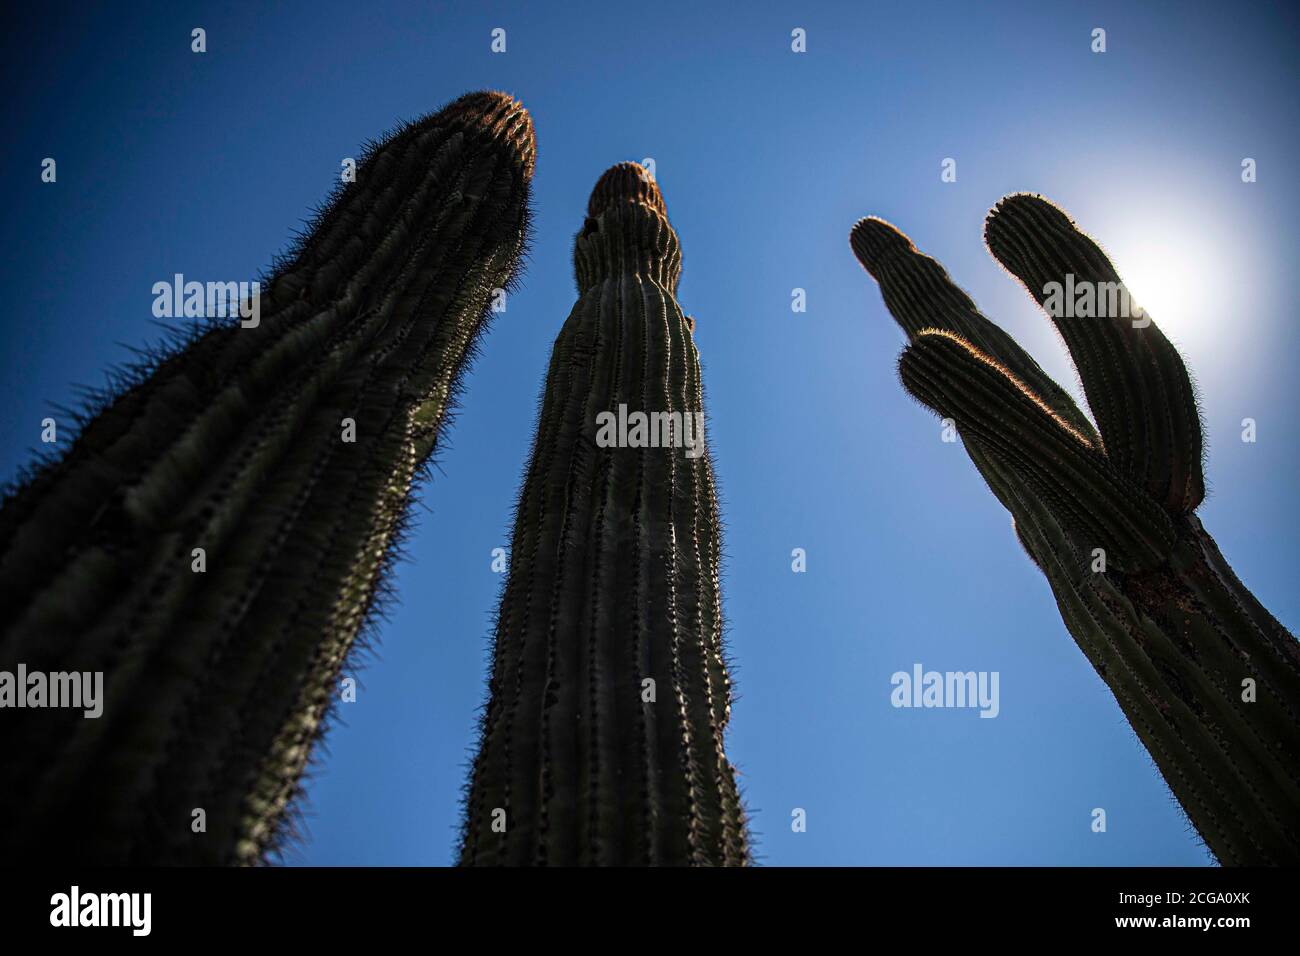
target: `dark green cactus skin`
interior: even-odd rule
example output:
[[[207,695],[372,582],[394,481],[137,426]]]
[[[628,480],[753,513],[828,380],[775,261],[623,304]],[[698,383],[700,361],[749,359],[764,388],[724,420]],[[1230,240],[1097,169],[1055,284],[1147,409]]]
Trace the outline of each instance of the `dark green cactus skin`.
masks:
[[[495,289],[506,286],[524,248],[535,146],[531,120],[521,105],[501,93],[470,94],[369,147],[355,182],[341,188],[293,253],[272,275],[257,328],[217,323],[155,362],[87,421],[68,451],[14,488],[0,509],[0,669],[104,672],[104,714],[97,720],[69,710],[7,710],[0,714],[0,857],[112,864],[255,864],[279,847],[309,754],[336,695],[341,667],[372,615],[418,473],[433,449]],[[193,548],[206,551],[206,572],[192,571]],[[192,810],[206,812],[206,833],[193,833]],[[343,419],[355,421],[355,442],[344,442]]]
[[[936,261],[918,252],[905,235],[878,219],[863,219],[851,231],[852,251],[880,285],[886,305],[911,340],[900,361],[900,376],[909,394],[956,424],[971,459],[1014,520],[1017,535],[1050,584],[1066,626],[1116,699],[1206,845],[1223,864],[1297,864],[1300,853],[1300,643],[1243,587],[1194,513],[1204,495],[1201,428],[1194,393],[1181,358],[1154,323],[1137,329],[1130,317],[1053,317],[1077,366],[1097,427],[1008,335],[982,315]],[[1042,306],[1048,282],[1119,282],[1107,257],[1061,210],[1040,197],[1017,195],[1005,198],[988,216],[985,233],[989,249]],[[1106,571],[1093,571],[1096,547],[1106,554]],[[1243,700],[1245,680],[1254,680],[1256,701]]]
[[[598,447],[596,416],[607,410],[702,412],[701,372],[690,326],[674,297],[681,270],[680,248],[657,186],[637,164],[621,164],[607,171],[594,189],[574,253],[579,298],[554,345],[533,449],[516,512],[510,570],[498,612],[488,701],[482,717],[480,747],[468,788],[460,861],[464,865],[739,865],[749,862],[746,826],[732,768],[722,750],[732,695],[723,653],[718,572],[720,533],[713,472],[707,453],[691,460],[678,448]],[[644,702],[642,680],[655,681],[656,703]]]

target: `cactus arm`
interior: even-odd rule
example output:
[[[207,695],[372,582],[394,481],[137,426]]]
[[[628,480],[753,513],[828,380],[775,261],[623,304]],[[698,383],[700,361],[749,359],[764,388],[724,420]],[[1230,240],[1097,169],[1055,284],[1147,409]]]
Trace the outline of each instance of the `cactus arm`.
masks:
[[[1200,430],[1185,368],[1154,324],[1144,329],[1096,320],[1067,321],[1067,340],[1101,427],[1100,434],[1085,432],[1040,383],[1041,369],[989,330],[992,325],[954,296],[941,269],[888,224],[866,219],[854,228],[853,250],[880,283],[887,305],[913,342],[900,359],[900,376],[911,395],[956,423],[971,459],[1012,518],[1019,541],[1049,581],[1067,629],[1112,693],[1207,847],[1225,864],[1295,864],[1300,856],[1300,643],[1242,586],[1191,509],[1200,498]],[[1033,291],[1071,271],[1081,281],[1118,281],[1113,267],[1063,213],[1043,201],[1012,197],[989,218],[990,248]],[[1106,566],[1096,571],[1094,548],[1106,549]],[[1150,416],[1137,425],[1125,415]],[[1134,401],[1150,407],[1125,410]]]
[[[905,235],[890,224],[873,216],[856,222],[851,232],[851,247],[866,270],[877,281],[887,308],[911,341],[924,330],[940,330],[952,332],[1009,369],[1013,369],[1035,395],[1040,396],[1054,412],[1092,444],[1100,444],[1092,424],[1071,398],[1008,333],[982,315],[966,292],[953,283],[938,261],[920,252]]]
[[[1102,297],[1099,293],[1096,314],[1086,317],[1065,313],[1050,316],[1070,352],[1112,462],[1173,514],[1191,514],[1204,497],[1201,427],[1194,392],[1181,357],[1149,316],[1142,318],[1117,314],[1102,315]],[[1019,193],[1005,198],[988,215],[984,229],[988,249],[1043,307],[1049,282],[1065,286],[1069,274],[1075,285],[1089,284],[1099,290],[1123,285],[1118,273],[1094,240],[1079,229],[1066,213],[1042,197]]]
[[[498,611],[491,677],[466,799],[460,858],[463,865],[542,864],[740,864],[749,861],[744,818],[732,768],[722,749],[731,698],[721,642],[722,623],[718,582],[719,522],[709,453],[688,459],[680,447],[603,447],[597,441],[597,415],[619,410],[689,414],[703,410],[698,354],[675,294],[681,267],[680,248],[658,187],[639,166],[624,163],[603,174],[593,191],[573,255],[579,298],[555,341],[532,451],[516,511],[510,571]],[[654,700],[647,700],[646,679],[654,681]]]
[[[526,110],[503,94],[472,94],[376,143],[294,252],[270,277],[258,327],[216,322],[161,358],[89,420],[67,454],[12,490],[0,511],[0,590],[12,612],[0,632],[0,667],[104,672],[104,715],[95,721],[61,711],[7,711],[3,729],[18,744],[7,747],[0,796],[0,850],[11,859],[39,854],[97,863],[252,863],[263,859],[285,835],[287,812],[328,709],[343,662],[374,612],[385,566],[400,533],[409,492],[454,398],[458,380],[485,321],[489,293],[507,284],[525,243],[535,145]],[[193,809],[206,812],[206,833],[191,829]],[[193,572],[191,552],[204,548],[206,571]],[[355,442],[343,441],[343,419],[355,421]],[[96,821],[89,830],[65,825],[68,819]]]
[[[1112,564],[1121,569],[1149,568],[1164,560],[1173,544],[1174,530],[1166,513],[1111,467],[1107,459],[1004,367],[950,332],[922,332],[903,354],[899,367],[903,384],[912,395],[944,417],[954,418],[961,433],[976,438],[1041,498],[1052,503],[1054,512],[1078,537],[1106,550]]]

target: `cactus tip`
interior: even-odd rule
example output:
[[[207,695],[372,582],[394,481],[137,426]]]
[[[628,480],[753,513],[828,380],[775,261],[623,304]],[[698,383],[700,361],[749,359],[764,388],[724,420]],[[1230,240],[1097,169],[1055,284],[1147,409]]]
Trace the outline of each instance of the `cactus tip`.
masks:
[[[518,99],[503,91],[476,91],[461,96],[446,107],[443,114],[447,121],[459,121],[466,126],[484,129],[493,137],[503,142],[515,155],[523,167],[525,176],[531,180],[535,167],[536,157],[536,142],[534,125],[530,114]]]
[[[1064,225],[1071,229],[1077,229],[1067,213],[1053,202],[1038,194],[1027,192],[1017,192],[1002,197],[986,215],[984,233],[986,247],[996,256],[994,249],[1005,245],[1015,230],[1029,228],[1035,219],[1049,222],[1058,227]]]
[[[916,251],[910,239],[893,225],[878,217],[872,216],[861,219],[855,223],[850,233],[850,245],[855,255],[866,270],[874,276],[885,254],[891,251]]]
[[[666,218],[666,206],[661,192],[655,180],[645,167],[636,162],[622,162],[608,169],[600,178],[593,189],[588,204],[588,217],[595,218],[615,203],[622,202],[640,203],[649,206]]]

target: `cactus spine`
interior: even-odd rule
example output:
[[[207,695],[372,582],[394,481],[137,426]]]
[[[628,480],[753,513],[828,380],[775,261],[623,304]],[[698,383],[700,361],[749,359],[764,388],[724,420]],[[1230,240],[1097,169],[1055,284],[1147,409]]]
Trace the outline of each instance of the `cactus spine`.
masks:
[[[905,236],[879,219],[863,219],[851,231],[852,250],[880,285],[886,305],[911,340],[899,363],[903,384],[914,397],[957,424],[968,453],[996,496],[1011,513],[1022,545],[1047,577],[1069,632],[1110,689],[1206,845],[1225,864],[1300,864],[1300,644],[1241,584],[1194,513],[1204,495],[1201,428],[1194,393],[1181,357],[1148,317],[1105,310],[1087,318],[1050,306],[1052,283],[1093,288],[1097,302],[1121,280],[1107,257],[1060,209],[1038,197],[1016,194],[1003,200],[985,222],[988,249],[1050,313],[1077,366],[1097,427],[1006,333],[982,316],[936,261],[919,253]]]
[[[748,862],[746,828],[733,772],[722,747],[730,706],[730,686],[722,649],[719,583],[719,515],[708,453],[688,458],[681,447],[604,447],[597,430],[597,417],[625,406],[632,412],[702,413],[701,375],[690,324],[674,299],[681,268],[680,248],[657,186],[640,166],[615,165],[596,183],[574,253],[579,298],[554,345],[533,449],[517,508],[510,570],[498,612],[488,700],[468,790],[460,860],[465,865],[741,864]]]
[[[399,535],[409,491],[433,449],[495,289],[506,286],[524,247],[535,145],[528,112],[503,93],[470,94],[370,146],[354,183],[341,188],[289,259],[274,271],[256,328],[218,322],[145,368],[88,420],[71,448],[11,491],[0,510],[0,590],[6,610],[0,636],[2,670],[103,672],[103,714],[96,720],[68,710],[6,710],[0,789],[0,859],[72,859],[94,863],[254,863],[273,848],[332,699],[343,662],[372,613],[384,568]],[[194,810],[204,811],[207,832],[196,832]]]

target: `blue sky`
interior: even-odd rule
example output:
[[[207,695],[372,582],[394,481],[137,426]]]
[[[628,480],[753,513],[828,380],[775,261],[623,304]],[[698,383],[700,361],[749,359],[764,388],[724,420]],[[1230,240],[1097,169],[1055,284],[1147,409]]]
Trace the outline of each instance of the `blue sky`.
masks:
[[[695,316],[726,527],[724,597],[739,695],[729,736],[763,862],[771,864],[1203,864],[1209,861],[1110,695],[1063,628],[1046,584],[1018,548],[1008,520],[958,445],[942,443],[937,420],[904,395],[893,367],[903,340],[847,246],[849,225],[870,213],[899,224],[1065,385],[1075,378],[1048,322],[981,246],[983,213],[1006,192],[1036,190],[1059,202],[1110,251],[1127,282],[1182,351],[1199,384],[1208,440],[1210,497],[1198,512],[1238,574],[1288,627],[1300,625],[1297,418],[1296,175],[1297,10],[1281,4],[971,3],[718,5],[321,3],[145,4],[7,16],[2,289],[0,472],[12,477],[39,440],[40,419],[130,354],[121,346],[154,338],[151,285],[174,275],[255,279],[367,138],[475,88],[505,88],[525,101],[538,129],[534,244],[523,283],[487,337],[395,583],[403,595],[308,787],[307,836],[289,858],[307,864],[450,864],[500,576],[491,571],[491,549],[509,544],[509,520],[551,344],[574,301],[570,249],[591,185],[611,163],[652,158],[684,251],[683,309]],[[927,668],[1000,672],[1001,714],[891,708],[889,675],[919,662]],[[57,184],[38,181],[45,156],[58,159]],[[194,26],[207,29],[208,53],[189,52]],[[1092,807],[1107,809],[1107,833],[1090,832]],[[1240,441],[1242,418],[1258,420],[1258,442]],[[1093,27],[1107,30],[1107,53],[1089,51]],[[790,52],[793,28],[807,30],[807,54]],[[507,30],[507,53],[489,51],[494,27]],[[1257,160],[1258,182],[1241,182],[1242,158]],[[791,573],[794,547],[807,549],[808,572]],[[806,289],[807,313],[791,312],[791,289]],[[945,157],[957,159],[957,182],[939,181]],[[807,811],[807,832],[791,832],[791,809]]]

